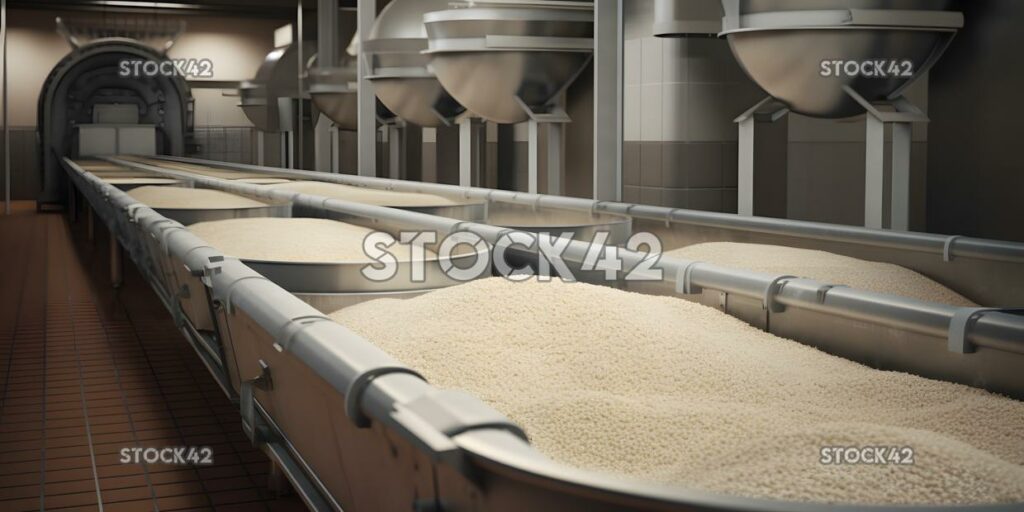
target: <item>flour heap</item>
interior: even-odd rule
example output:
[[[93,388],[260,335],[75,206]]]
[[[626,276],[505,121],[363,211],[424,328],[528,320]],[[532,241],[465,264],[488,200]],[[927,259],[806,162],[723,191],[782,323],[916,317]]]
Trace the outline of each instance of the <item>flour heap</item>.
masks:
[[[777,275],[784,274],[808,278],[830,284],[840,284],[863,290],[958,306],[976,306],[973,302],[940,284],[916,272],[894,264],[867,261],[823,251],[771,245],[727,242],[710,242],[697,244],[666,252],[665,256],[708,262],[721,266]]]
[[[463,389],[476,395],[523,427],[537,449],[561,463],[655,482],[734,495],[788,500],[866,504],[955,504],[1024,502],[1024,403],[965,386],[900,373],[875,370],[759,330],[709,307],[675,298],[642,295],[586,284],[514,282],[492,277],[405,300],[380,299],[333,312],[331,317],[423,374],[435,387]],[[914,465],[825,465],[819,459],[823,446],[911,446]]]

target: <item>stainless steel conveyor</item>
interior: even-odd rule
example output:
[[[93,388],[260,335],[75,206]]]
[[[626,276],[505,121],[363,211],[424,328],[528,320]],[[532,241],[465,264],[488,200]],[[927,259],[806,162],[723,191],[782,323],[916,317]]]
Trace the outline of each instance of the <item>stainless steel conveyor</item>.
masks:
[[[292,176],[296,178],[399,191],[428,193],[487,200],[493,203],[568,209],[583,212],[598,212],[631,217],[634,232],[648,231],[660,237],[666,250],[708,241],[732,241],[781,245],[826,251],[863,259],[896,264],[921,273],[953,289],[977,303],[992,307],[1008,308],[1024,306],[1024,243],[974,238],[964,236],[878,230],[851,226],[707,212],[634,204],[459,186],[266,167],[160,155],[159,160],[199,164],[221,169]]]
[[[872,507],[783,502],[727,497],[604,476],[554,463],[533,450],[518,427],[479,400],[464,393],[435,389],[406,367],[238,261],[227,258],[188,231],[64,159],[63,164],[72,182],[127,250],[181,324],[189,322],[183,304],[194,299],[206,302],[219,344],[205,346],[188,327],[181,330],[202,351],[216,351],[223,365],[207,364],[224,375],[227,393],[237,393],[246,433],[281,465],[311,508],[319,510],[552,510],[734,510],[755,511],[954,510],[989,511],[1010,510],[1020,505],[956,507]],[[903,370],[966,383],[1024,398],[1024,378],[1019,373],[1024,356],[1024,318],[1002,312],[980,311],[840,288],[808,280],[731,270],[691,261],[664,258],[660,263],[668,286],[693,300],[723,300],[726,311],[744,317],[748,303],[755,323],[784,336],[814,331],[836,336],[835,349],[857,351],[879,366],[904,365]],[[280,191],[110,158],[114,163],[191,181],[197,185],[300,204],[373,221],[384,230],[403,228],[431,229],[443,233],[468,230],[493,243],[508,229],[423,214]],[[567,263],[580,264],[590,244],[576,240],[566,253]],[[622,249],[626,271],[649,255]],[[152,270],[163,266],[173,267],[169,276]]]

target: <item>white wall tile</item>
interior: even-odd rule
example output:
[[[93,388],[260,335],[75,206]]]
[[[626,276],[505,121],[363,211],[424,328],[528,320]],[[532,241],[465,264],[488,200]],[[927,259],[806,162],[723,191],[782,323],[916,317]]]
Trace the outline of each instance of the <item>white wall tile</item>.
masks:
[[[663,52],[664,40],[660,38],[650,37],[642,39],[642,84],[649,84],[658,83],[662,82],[663,72]]]
[[[639,86],[641,95],[640,102],[640,110],[641,116],[640,120],[641,140],[646,141],[661,141],[663,134],[663,100],[662,96],[663,84],[656,83]]]
[[[669,38],[664,40],[663,47],[663,81],[667,83],[687,82],[689,74],[688,72],[689,62],[688,50],[689,38]]]
[[[624,124],[624,139],[628,141],[637,141],[641,140],[641,85],[627,85],[624,89],[623,120]]]
[[[666,83],[663,87],[663,126],[662,141],[688,141],[688,125],[687,121],[688,99],[688,92],[689,84],[683,83]]]

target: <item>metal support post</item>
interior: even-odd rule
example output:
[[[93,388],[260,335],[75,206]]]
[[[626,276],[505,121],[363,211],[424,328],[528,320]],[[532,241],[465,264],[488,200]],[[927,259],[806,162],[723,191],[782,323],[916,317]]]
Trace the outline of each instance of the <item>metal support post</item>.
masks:
[[[485,162],[486,125],[480,118],[464,117],[458,121],[459,129],[459,186],[480,186]]]
[[[912,140],[912,125],[908,123],[892,123],[892,145],[891,216],[890,229],[898,231],[908,231],[910,210],[909,206],[910,188],[910,156]]]
[[[623,99],[623,0],[603,0],[594,3],[595,36],[594,73],[594,155],[593,198],[599,200],[620,201],[622,192]]]
[[[770,97],[764,99],[733,120],[738,126],[738,169],[737,214],[744,216],[754,216],[755,177],[754,173],[755,153],[755,139],[758,122],[774,123],[788,114],[789,109],[777,101]]]
[[[884,153],[885,135],[884,122],[869,114],[866,118],[866,136],[864,226],[869,228],[878,229],[883,229],[884,187]]]
[[[844,91],[866,109],[865,223],[865,227],[882,229],[885,200],[884,189],[885,167],[885,126],[891,126],[892,137],[891,168],[890,223],[890,230],[909,231],[910,156],[912,141],[912,122],[929,122],[929,118],[918,108],[903,97],[899,96],[879,103],[891,106],[894,110],[881,110],[848,86],[844,86]]]
[[[365,53],[361,50],[358,59],[358,146],[357,152],[358,158],[358,175],[363,176],[376,176],[376,98],[371,81],[367,79],[370,69]],[[361,49],[366,46],[376,15],[377,0],[360,0],[357,4],[357,24]]]
[[[564,141],[563,136],[564,131],[562,123],[547,123],[546,126],[547,131],[546,135],[547,165],[547,188],[546,193],[550,195],[562,195],[562,187],[564,167],[563,150]]]
[[[388,144],[389,158],[388,162],[389,170],[388,177],[391,179],[402,179],[403,147],[403,129],[396,123],[392,123],[387,126]]]

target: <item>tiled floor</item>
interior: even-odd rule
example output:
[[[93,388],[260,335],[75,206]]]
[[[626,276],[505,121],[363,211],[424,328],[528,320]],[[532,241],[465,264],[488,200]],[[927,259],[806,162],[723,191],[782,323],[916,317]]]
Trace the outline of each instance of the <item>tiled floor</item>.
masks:
[[[267,490],[268,458],[250,444],[241,431],[239,416],[182,337],[155,296],[126,262],[126,285],[118,291],[111,290],[106,275],[105,240],[86,241],[80,225],[72,228],[61,214],[36,214],[33,203],[18,203],[13,216],[0,216],[0,511],[57,510],[133,511],[138,510],[305,510],[295,496],[279,498]],[[171,446],[210,446],[214,464],[207,466],[121,463],[122,448],[157,448]]]

